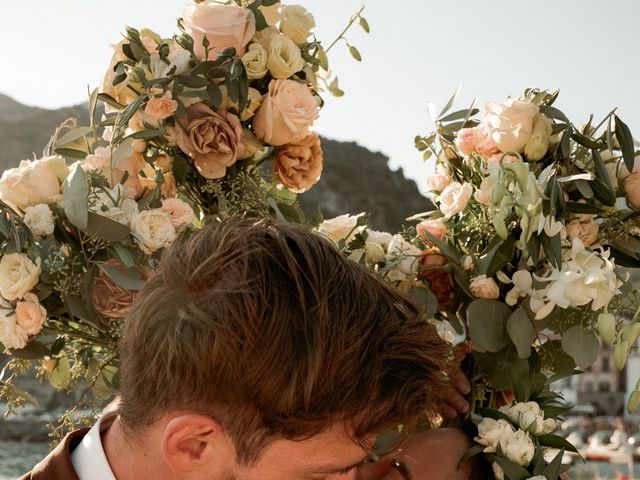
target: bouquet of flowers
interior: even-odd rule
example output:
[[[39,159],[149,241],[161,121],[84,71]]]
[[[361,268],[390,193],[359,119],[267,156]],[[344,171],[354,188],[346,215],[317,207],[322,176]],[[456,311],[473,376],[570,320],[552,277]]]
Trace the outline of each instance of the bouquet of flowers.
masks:
[[[186,7],[176,35],[167,39],[150,30],[127,28],[123,40],[118,43],[101,87],[89,95],[89,126],[81,126],[72,118],[59,127],[45,149],[44,157],[5,171],[0,180],[0,348],[10,354],[9,361],[0,371],[0,397],[8,398],[10,409],[34,398],[13,383],[34,361],[40,374],[58,389],[85,383],[98,398],[108,399],[117,387],[119,329],[135,297],[155,269],[161,253],[177,237],[220,215],[246,214],[294,222],[306,222],[296,200],[297,194],[310,189],[322,173],[323,154],[318,135],[310,130],[323,104],[320,94],[323,88],[341,96],[336,77],[331,82],[326,51],[312,33],[316,23],[312,14],[299,5],[283,5],[273,0],[257,0],[250,2],[196,1]],[[346,30],[357,20],[368,31],[361,9],[336,41],[343,40]],[[104,103],[104,115],[98,120],[98,103]]]
[[[439,115],[432,112],[437,130],[414,140],[426,159],[436,158],[436,173],[426,181],[438,209],[411,217],[420,223],[396,235],[369,230],[366,216],[344,216],[325,221],[318,227],[356,261],[362,262],[425,303],[427,319],[436,324],[443,337],[453,342],[465,342],[472,352],[466,364],[473,385],[470,418],[483,426],[478,438],[490,421],[510,421],[499,430],[516,432],[522,441],[536,446],[535,458],[540,458],[542,448],[576,449],[552,432],[553,419],[569,409],[549,385],[567,376],[579,374],[596,360],[601,340],[614,348],[616,365],[621,370],[640,332],[640,298],[629,281],[629,268],[640,268],[640,162],[636,161],[634,140],[626,124],[613,111],[597,124],[593,119],[577,127],[554,105],[559,93],[528,89],[522,98],[487,104],[483,113],[474,107],[450,113],[455,95]],[[524,479],[543,471],[530,454],[514,463],[508,442],[487,444],[486,437],[473,452],[486,451],[510,479]],[[538,413],[523,424],[511,410],[513,400],[527,404]],[[628,408],[634,411],[640,404],[640,392],[633,393]]]

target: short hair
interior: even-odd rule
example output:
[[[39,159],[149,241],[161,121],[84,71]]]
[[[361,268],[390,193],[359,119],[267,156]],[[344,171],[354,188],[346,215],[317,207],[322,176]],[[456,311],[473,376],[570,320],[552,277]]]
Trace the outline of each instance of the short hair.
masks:
[[[155,274],[141,290],[124,325],[121,341],[121,395],[120,414],[125,428],[134,433],[172,411],[190,409],[217,419],[234,442],[238,459],[245,464],[256,460],[265,445],[275,438],[298,440],[309,438],[341,422],[355,441],[364,445],[368,437],[402,424],[408,427],[433,414],[446,377],[451,349],[427,322],[419,305],[363,266],[344,257],[329,240],[303,227],[279,225],[263,220],[232,218],[213,222],[196,233],[180,237],[173,246],[166,250]]]

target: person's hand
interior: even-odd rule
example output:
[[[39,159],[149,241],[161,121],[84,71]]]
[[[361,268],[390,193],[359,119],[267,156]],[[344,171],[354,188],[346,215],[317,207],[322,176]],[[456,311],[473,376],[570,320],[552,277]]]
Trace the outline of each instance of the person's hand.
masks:
[[[465,396],[470,393],[471,387],[470,382],[459,366],[450,379],[450,386],[443,391],[441,397],[441,403],[438,410],[443,418],[453,420],[460,414],[466,414],[470,408]],[[459,347],[456,352],[456,356],[459,363],[463,361],[468,353],[467,347]]]
[[[461,430],[443,428],[426,431],[408,439],[398,451],[382,459],[377,463],[360,467],[356,479],[361,480],[466,480],[470,478],[472,465],[469,461],[458,468],[458,463],[464,454],[473,443]]]

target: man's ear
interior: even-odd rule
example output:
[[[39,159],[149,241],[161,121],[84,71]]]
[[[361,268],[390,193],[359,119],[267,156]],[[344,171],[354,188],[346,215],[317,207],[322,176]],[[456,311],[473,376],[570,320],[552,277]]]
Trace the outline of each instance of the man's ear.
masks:
[[[168,421],[163,432],[162,445],[162,453],[168,465],[175,471],[179,473],[189,473],[205,468],[212,472],[216,469],[226,466],[227,468],[235,462],[235,451],[232,443],[219,422],[209,416],[192,413],[175,416]]]

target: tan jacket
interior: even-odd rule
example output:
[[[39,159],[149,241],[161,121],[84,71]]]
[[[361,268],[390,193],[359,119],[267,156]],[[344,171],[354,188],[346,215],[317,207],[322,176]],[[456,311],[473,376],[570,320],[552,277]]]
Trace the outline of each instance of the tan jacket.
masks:
[[[79,479],[73,467],[71,459],[71,451],[78,445],[89,430],[87,428],[70,432],[62,441],[47,457],[35,466],[32,471],[19,478],[19,480],[79,480]]]

